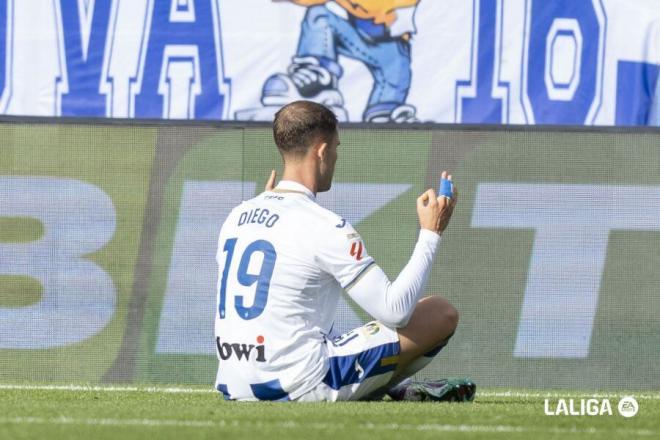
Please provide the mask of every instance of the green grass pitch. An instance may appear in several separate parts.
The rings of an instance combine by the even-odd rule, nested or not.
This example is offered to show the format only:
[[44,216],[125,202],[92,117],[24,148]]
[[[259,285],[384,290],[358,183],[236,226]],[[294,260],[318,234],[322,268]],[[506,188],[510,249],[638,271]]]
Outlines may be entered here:
[[[639,412],[634,418],[624,418],[619,415],[616,406],[622,393],[586,393],[565,391],[549,392],[528,391],[478,390],[476,401],[470,404],[377,402],[319,403],[250,403],[226,402],[216,393],[206,388],[85,387],[60,386],[0,385],[0,439],[46,438],[51,439],[139,439],[256,438],[281,439],[379,439],[398,438],[433,439],[437,438],[568,439],[660,438],[660,392],[632,392],[639,403]],[[549,398],[553,405],[560,398],[586,399],[593,396],[611,401],[614,416],[548,416],[544,414],[544,399]]]

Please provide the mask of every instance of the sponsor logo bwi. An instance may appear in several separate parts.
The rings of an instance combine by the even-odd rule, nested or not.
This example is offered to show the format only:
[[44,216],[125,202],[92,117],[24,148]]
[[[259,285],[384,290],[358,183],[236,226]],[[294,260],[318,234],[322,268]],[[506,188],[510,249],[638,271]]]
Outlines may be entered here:
[[236,343],[222,342],[220,337],[216,337],[216,346],[218,354],[221,360],[227,360],[233,357],[240,361],[242,360],[249,361],[252,354],[254,353],[253,360],[257,362],[266,362],[265,353],[265,345],[263,345],[264,337],[260,335],[257,337],[256,341],[258,345],[241,343]]
[[[613,416],[612,406],[609,399],[605,398],[601,399],[596,398],[580,399],[564,399],[560,398],[556,402],[549,399],[544,399],[544,411],[547,416],[601,416],[606,415]],[[632,417],[637,413],[639,406],[636,400],[631,396],[625,396],[619,402],[617,408],[620,414],[625,417]]]

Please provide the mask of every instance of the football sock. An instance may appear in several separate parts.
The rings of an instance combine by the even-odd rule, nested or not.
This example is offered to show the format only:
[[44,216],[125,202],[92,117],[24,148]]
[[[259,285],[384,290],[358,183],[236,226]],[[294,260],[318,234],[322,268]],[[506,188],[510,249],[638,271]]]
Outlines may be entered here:
[[423,355],[417,358],[411,362],[390,382],[394,387],[407,378],[412,376],[419,371],[426,367],[442,349],[446,346],[453,334],[453,333],[440,343],[440,344]]

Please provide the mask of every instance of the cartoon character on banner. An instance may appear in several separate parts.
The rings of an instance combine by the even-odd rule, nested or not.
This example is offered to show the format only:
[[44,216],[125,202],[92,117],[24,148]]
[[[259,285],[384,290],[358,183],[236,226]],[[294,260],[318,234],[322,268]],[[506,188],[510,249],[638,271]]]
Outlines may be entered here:
[[365,122],[416,122],[416,108],[405,103],[411,83],[411,57],[410,38],[415,31],[414,14],[420,0],[273,0],[278,1],[289,1],[308,8],[302,24],[297,52],[286,72],[272,75],[264,82],[261,99],[262,108],[241,110],[236,112],[236,120],[270,120],[280,107],[295,100],[305,99],[321,103],[331,108],[340,120],[347,121],[348,115],[344,107],[344,99],[338,88],[338,81],[344,72],[338,61],[338,54],[363,62],[373,76],[373,87],[363,117]]

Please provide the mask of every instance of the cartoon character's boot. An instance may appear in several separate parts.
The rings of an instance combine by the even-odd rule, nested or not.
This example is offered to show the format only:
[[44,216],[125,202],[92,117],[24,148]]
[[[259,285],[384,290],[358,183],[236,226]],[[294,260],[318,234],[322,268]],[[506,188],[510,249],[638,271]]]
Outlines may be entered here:
[[284,105],[297,100],[309,100],[325,105],[335,113],[339,121],[344,122],[348,121],[348,114],[344,107],[344,100],[337,86],[337,76],[320,64],[319,60],[315,57],[294,57],[286,74],[281,73],[270,76],[264,83],[261,100],[263,107],[247,109],[236,111],[235,116],[236,120],[272,120],[277,111]]
[[306,57],[294,57],[291,64],[288,68],[287,74],[274,74],[266,80],[263,87],[261,101],[264,106],[281,106],[296,100],[310,100],[331,107],[343,107],[344,103],[343,98],[337,87],[337,77],[327,69],[320,64],[318,58],[308,56]]
[[367,111],[365,117],[365,122],[386,123],[411,123],[420,122],[416,115],[416,108],[410,105],[402,104],[389,111],[384,110],[382,111],[377,110]]

